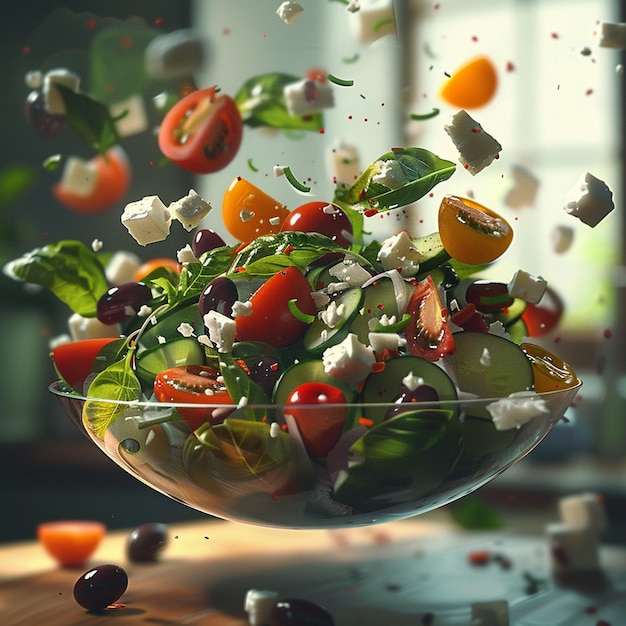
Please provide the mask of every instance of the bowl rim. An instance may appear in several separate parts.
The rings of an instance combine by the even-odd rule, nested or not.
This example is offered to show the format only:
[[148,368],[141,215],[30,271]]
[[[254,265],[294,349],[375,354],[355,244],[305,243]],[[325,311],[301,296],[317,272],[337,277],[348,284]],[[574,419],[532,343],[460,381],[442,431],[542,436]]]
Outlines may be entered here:
[[[270,403],[248,403],[244,402],[228,404],[222,403],[197,403],[163,402],[156,400],[123,400],[111,398],[88,397],[73,390],[66,390],[61,387],[65,384],[62,380],[56,380],[48,385],[48,390],[59,398],[87,402],[96,402],[114,404],[143,409],[169,409],[182,406],[188,409],[205,409],[217,408],[225,410],[230,409],[255,409],[282,410],[285,405]],[[448,407],[465,408],[476,406],[483,406],[505,400],[517,400],[532,399],[536,401],[563,397],[571,395],[572,400],[583,385],[583,381],[578,379],[574,385],[550,391],[536,392],[532,390],[520,391],[518,396],[486,397],[479,397],[468,394],[467,397],[462,396],[452,400],[425,401],[416,403],[420,409],[425,408],[439,409]],[[387,408],[397,406],[394,402],[367,403],[362,402],[344,404],[325,403],[323,406],[329,409],[339,407]],[[310,405],[299,405],[299,409],[309,407],[319,409],[319,403]]]

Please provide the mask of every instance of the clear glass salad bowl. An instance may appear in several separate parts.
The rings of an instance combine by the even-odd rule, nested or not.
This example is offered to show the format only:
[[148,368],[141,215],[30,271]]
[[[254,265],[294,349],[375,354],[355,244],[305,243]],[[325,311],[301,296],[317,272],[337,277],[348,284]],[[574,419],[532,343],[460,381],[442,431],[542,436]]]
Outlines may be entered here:
[[[323,458],[311,458],[305,448],[305,440],[293,416],[278,405],[255,406],[172,404],[157,402],[123,402],[83,397],[58,382],[49,387],[73,423],[111,459],[136,478],[156,490],[199,511],[228,520],[283,528],[326,528],[369,525],[410,517],[441,507],[482,487],[529,453],[555,427],[578,392],[580,384],[550,392],[495,399],[488,398],[403,404],[349,404],[349,416],[339,440]],[[301,406],[297,407],[317,431],[332,427],[332,411],[346,410],[346,405]],[[84,425],[84,413],[100,407],[116,416],[100,435]],[[181,417],[192,411],[228,415],[218,426],[207,423],[193,431]],[[491,417],[495,403],[501,415],[525,415],[521,426],[498,431]]]

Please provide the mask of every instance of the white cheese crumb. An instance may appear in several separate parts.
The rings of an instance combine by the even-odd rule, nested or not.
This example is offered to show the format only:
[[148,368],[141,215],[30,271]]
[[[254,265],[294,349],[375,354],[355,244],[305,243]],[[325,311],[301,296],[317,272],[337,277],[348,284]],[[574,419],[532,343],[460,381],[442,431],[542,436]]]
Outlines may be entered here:
[[315,291],[311,293],[311,296],[315,305],[316,309],[320,309],[327,305],[330,301],[330,297],[322,291]]
[[332,276],[349,285],[359,287],[371,278],[371,274],[356,262],[349,260],[344,260],[329,268],[329,272]]
[[67,88],[75,92],[79,90],[80,77],[75,73],[63,68],[57,68],[47,71],[43,80],[43,90],[45,107],[48,113],[66,115],[66,109],[65,104],[57,85]]
[[402,384],[410,391],[414,391],[420,386],[424,385],[424,379],[421,377],[415,376],[411,370],[406,376],[402,378]]
[[561,254],[567,252],[573,243],[574,235],[574,229],[568,226],[558,225],[552,230],[552,244],[554,252]]
[[165,240],[170,233],[171,216],[167,208],[157,195],[145,197],[141,200],[127,204],[121,217],[122,223],[134,239],[141,245]]
[[536,277],[522,270],[517,270],[507,286],[509,295],[514,298],[520,298],[531,304],[537,304],[543,296],[547,287],[547,281],[540,276]]
[[569,193],[563,208],[567,213],[576,217],[589,226],[594,227],[608,215],[614,208],[613,195],[606,183],[587,172],[578,182]]
[[280,595],[276,592],[267,590],[260,590],[250,589],[246,594],[244,604],[244,609],[247,613],[250,626],[266,626],[269,622],[269,618],[271,609],[278,599]]
[[194,335],[195,331],[194,327],[190,324],[186,322],[182,322],[177,328],[177,331],[184,337],[191,337]]
[[92,251],[97,252],[101,250],[103,246],[103,242],[102,241],[98,239],[94,239],[91,244]]
[[284,166],[281,166],[277,165],[273,167],[273,173],[276,178],[280,177],[284,175]]
[[138,312],[137,310],[137,315],[140,317],[148,317],[152,312],[152,307],[149,306],[144,304],[140,308]]
[[347,10],[352,13],[359,11],[361,7],[360,4],[359,0],[350,0],[347,6]]
[[190,231],[198,227],[202,219],[209,213],[212,208],[211,204],[206,201],[196,192],[190,188],[188,195],[171,204],[169,209],[173,218],[181,222],[186,231]]
[[488,349],[484,347],[481,356],[479,360],[480,364],[485,367],[490,367],[492,364],[492,360],[491,355]]
[[400,337],[396,333],[388,332],[368,332],[368,341],[370,346],[375,353],[383,350],[397,350],[399,346],[399,341]]
[[342,303],[338,306],[336,301],[334,299],[327,307],[326,309],[319,314],[322,321],[330,328],[334,328],[343,318],[345,311],[345,305]]
[[461,110],[453,116],[451,124],[444,126],[444,130],[451,138],[459,153],[459,160],[471,175],[475,175],[491,164],[498,156],[503,147],[492,136],[485,132],[481,125],[477,122],[464,110]]
[[548,414],[549,410],[544,400],[537,394],[533,391],[522,391],[512,393],[507,397],[490,404],[486,407],[492,418],[494,425],[497,430],[510,430],[516,428],[518,429],[535,417]]
[[326,373],[344,382],[349,385],[354,386],[363,381],[371,371],[375,358],[374,351],[360,342],[356,334],[349,333],[343,341],[326,349],[322,355],[322,362]]
[[191,248],[190,244],[186,244],[183,248],[177,251],[177,259],[179,263],[183,264],[194,263],[198,261],[197,257],[196,257]]
[[211,311],[203,317],[204,324],[208,328],[210,341],[217,346],[218,352],[230,352],[235,341],[236,325],[234,320],[216,311]]
[[163,344],[167,343],[167,339],[164,336],[160,335],[157,337],[158,343],[161,345],[165,345]]
[[209,338],[206,334],[202,334],[197,336],[197,340],[201,345],[209,347],[212,347],[213,345]]
[[231,313],[234,318],[239,317],[244,317],[252,315],[252,301],[241,302],[243,301],[235,301],[232,306]]
[[274,438],[278,437],[279,434],[281,430],[280,425],[276,422],[272,422],[270,425],[270,437]]
[[43,73],[39,70],[31,70],[26,73],[24,78],[26,86],[30,88],[35,90],[40,89],[43,85]]
[[398,269],[403,277],[411,277],[416,275],[419,269],[419,263],[423,255],[414,245],[410,237],[406,231],[401,231],[382,241],[377,257],[385,270],[389,270]]
[[70,317],[68,321],[69,330],[73,341],[96,338],[120,337],[120,328],[118,324],[109,325],[101,323],[96,317],[90,318],[84,317],[74,312]]
[[368,326],[369,330],[375,331],[379,326],[389,326],[395,324],[397,320],[395,315],[388,316],[385,312],[380,318],[372,317],[368,322]]
[[286,0],[281,3],[276,12],[279,18],[287,24],[293,24],[299,19],[304,10],[304,9],[299,3],[294,0]]
[[284,98],[289,114],[293,116],[301,116],[321,111],[334,106],[334,96],[332,88],[329,83],[323,83],[309,79],[305,79],[286,85],[283,90]]
[[539,179],[528,169],[520,165],[512,165],[513,186],[506,194],[504,198],[504,202],[508,207],[516,209],[524,207],[532,207],[535,203],[539,185]]
[[374,163],[375,173],[372,178],[373,182],[383,185],[391,189],[397,189],[403,186],[408,182],[398,161],[394,159],[390,159],[388,160],[379,160]]

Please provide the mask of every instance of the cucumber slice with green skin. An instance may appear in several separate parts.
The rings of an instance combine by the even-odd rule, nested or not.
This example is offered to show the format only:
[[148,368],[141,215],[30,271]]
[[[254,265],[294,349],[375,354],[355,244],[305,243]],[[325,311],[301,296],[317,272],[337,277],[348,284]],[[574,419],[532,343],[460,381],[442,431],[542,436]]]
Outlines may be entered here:
[[[518,345],[501,336],[481,332],[463,331],[454,334],[455,344],[455,351],[450,357],[457,384],[460,390],[486,398],[497,398],[506,397],[512,393],[533,389],[534,380],[531,362]],[[488,419],[492,419],[486,409],[477,407],[474,414]]]
[[[366,406],[378,403],[393,403],[403,392],[402,380],[410,374],[424,380],[424,384],[433,388],[436,392],[440,401],[454,401],[458,399],[456,388],[450,377],[438,366],[434,363],[413,355],[404,355],[385,361],[384,371],[371,373],[364,382],[361,395],[364,406],[362,408],[363,415],[377,424],[383,422],[388,408],[371,406]],[[453,410],[457,413],[456,407],[443,405],[439,407]],[[416,408],[416,404],[411,404],[411,408]]]
[[413,239],[412,242],[414,246],[422,255],[419,264],[419,271],[420,275],[428,273],[432,270],[440,266],[451,258],[449,254],[445,249],[442,243],[439,233],[437,232],[431,234]]
[[139,338],[139,346],[143,349],[147,349],[161,345],[163,345],[159,338],[162,337],[168,342],[182,337],[177,328],[183,323],[187,323],[193,326],[196,335],[204,334],[204,324],[198,308],[197,299],[191,303],[186,304],[164,314],[158,317],[156,325],[149,325]]
[[350,288],[345,291],[339,293],[331,298],[331,302],[335,302],[337,307],[343,306],[343,312],[341,317],[331,329],[319,316],[311,323],[307,330],[303,339],[303,345],[309,351],[315,353],[321,352],[330,346],[338,343],[346,337],[351,326],[351,323],[359,312],[363,299],[363,290],[359,288]]
[[169,368],[190,365],[205,365],[205,354],[204,349],[198,341],[194,338],[181,337],[138,352],[136,358],[136,372],[138,377],[147,384],[152,385],[157,374]]

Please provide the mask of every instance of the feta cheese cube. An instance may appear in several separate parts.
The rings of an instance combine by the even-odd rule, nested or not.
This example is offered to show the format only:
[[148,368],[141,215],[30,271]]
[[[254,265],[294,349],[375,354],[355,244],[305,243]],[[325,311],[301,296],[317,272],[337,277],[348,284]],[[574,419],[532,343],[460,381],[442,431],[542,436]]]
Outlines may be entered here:
[[169,210],[173,218],[178,220],[188,232],[198,227],[201,221],[209,212],[212,208],[211,204],[207,202],[194,190],[190,189],[189,194],[175,202],[169,205]]
[[377,258],[385,270],[399,269],[400,273],[403,277],[408,277],[415,276],[419,269],[419,263],[423,255],[414,245],[410,237],[406,231],[400,231],[400,232],[384,240],[378,253]]
[[217,348],[218,352],[230,352],[235,340],[236,325],[233,319],[213,310],[206,314],[203,318],[204,323],[209,332],[209,337],[211,341]]
[[104,324],[94,317],[90,318],[84,317],[74,312],[68,320],[69,331],[73,341],[96,338],[120,337],[120,328],[118,324],[110,325]]
[[109,112],[114,119],[118,118],[115,122],[116,131],[120,137],[125,137],[142,133],[148,129],[149,123],[142,95],[136,94],[124,100],[109,105]]
[[505,430],[518,429],[532,419],[539,416],[548,414],[549,410],[545,402],[539,395],[532,391],[521,391],[510,394],[508,397],[500,399],[495,402],[488,404],[486,408],[492,418],[494,426],[498,430]]
[[201,69],[204,59],[204,48],[200,39],[187,29],[182,29],[156,36],[146,47],[144,55],[144,64],[146,72],[150,77],[161,79],[173,78],[188,75]]
[[596,27],[597,46],[615,49],[626,49],[626,23],[619,23],[607,22],[601,21]]
[[43,85],[43,73],[39,70],[32,70],[27,72],[24,78],[26,86],[32,89],[40,89]]
[[563,208],[567,213],[576,217],[589,226],[594,227],[614,209],[613,195],[606,183],[587,172],[572,189],[569,193]]
[[391,189],[397,189],[403,186],[408,182],[399,162],[393,159],[376,161],[374,165],[377,171],[372,177],[372,181],[385,186]]
[[472,602],[471,609],[472,615],[471,626],[509,626],[510,622],[509,617],[508,602],[505,600],[496,600],[492,601]]
[[250,626],[266,626],[269,622],[270,610],[279,598],[279,593],[268,590],[262,590],[250,589],[246,594],[244,604],[244,609],[248,615],[248,619]]
[[597,571],[600,567],[599,556],[600,538],[598,532],[590,528],[576,527],[563,523],[550,523],[546,528],[546,532],[550,549],[550,561],[553,574],[563,574]]
[[374,352],[379,352],[385,350],[397,350],[399,346],[399,336],[393,332],[368,332],[368,338],[369,344]]
[[518,270],[507,285],[509,295],[513,298],[520,298],[531,304],[537,304],[543,296],[547,287],[547,281],[540,276],[536,277],[522,270]]
[[90,196],[94,192],[98,177],[97,171],[94,165],[90,162],[75,156],[69,156],[64,165],[60,183],[61,187],[68,192],[77,196],[84,197]]
[[529,207],[534,205],[539,186],[539,180],[527,169],[520,165],[512,165],[513,187],[505,194],[504,203],[511,208],[516,208]]
[[371,279],[371,274],[359,264],[353,261],[347,260],[340,262],[328,269],[330,274],[341,282],[346,283],[350,286],[362,286],[367,280]]
[[396,35],[396,26],[394,10],[391,2],[386,1],[384,2],[379,2],[369,8],[361,7],[358,13],[354,11],[358,18],[356,25],[357,29],[357,36],[360,42],[366,44],[372,43],[388,35]]
[[276,12],[279,18],[287,24],[291,24],[296,22],[304,11],[303,7],[299,3],[294,0],[286,0],[280,4]]
[[60,85],[74,91],[78,91],[80,82],[80,77],[75,73],[63,68],[57,68],[49,71],[45,74],[43,81],[43,89],[45,108],[50,113],[64,115],[66,112],[65,104],[57,85]]
[[334,106],[334,97],[332,87],[327,83],[322,83],[309,79],[303,79],[303,80],[288,84],[283,88],[283,93],[289,114],[293,116],[299,116],[308,115]]
[[492,136],[485,132],[481,125],[477,122],[464,110],[461,110],[453,116],[451,124],[445,125],[444,129],[452,140],[459,153],[459,160],[471,175],[475,175],[493,162],[498,156],[503,147]]
[[141,200],[127,204],[121,217],[122,223],[137,242],[142,245],[165,240],[170,233],[171,216],[167,208],[157,195],[145,197]]
[[568,226],[558,225],[553,229],[552,236],[553,251],[559,254],[565,253],[570,248],[574,238],[574,229]]
[[111,257],[105,267],[105,274],[109,283],[114,286],[133,281],[136,272],[141,265],[141,261],[139,257],[131,252],[123,251],[117,251]]
[[595,493],[584,493],[576,495],[568,496],[560,499],[558,504],[561,520],[567,525],[578,528],[586,528],[601,533],[606,530],[608,526],[605,507],[600,496]]
[[370,372],[375,361],[374,351],[360,342],[356,334],[349,333],[343,341],[326,349],[322,355],[322,362],[326,373],[352,386],[356,386],[365,379]]
[[342,144],[338,147],[333,149],[330,154],[329,167],[333,182],[338,185],[351,186],[358,177],[360,173],[360,164],[359,153],[355,147],[346,144]]

